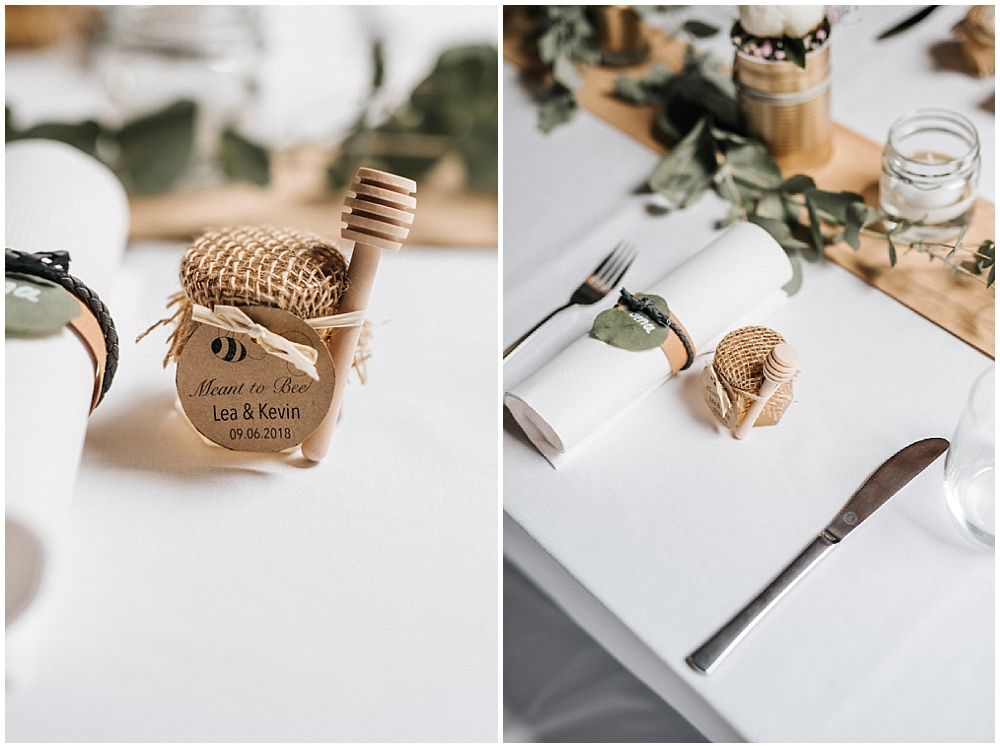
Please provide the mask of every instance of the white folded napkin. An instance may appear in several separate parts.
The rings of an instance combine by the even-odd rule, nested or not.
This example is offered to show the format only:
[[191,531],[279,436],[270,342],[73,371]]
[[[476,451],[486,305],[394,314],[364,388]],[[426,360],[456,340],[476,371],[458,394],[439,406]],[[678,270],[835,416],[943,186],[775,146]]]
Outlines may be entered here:
[[[37,591],[48,556],[70,502],[81,454],[95,383],[95,370],[86,345],[66,326],[56,334],[37,338],[5,337],[5,409],[6,620],[8,625],[30,603]],[[128,236],[129,210],[126,194],[116,177],[101,163],[70,146],[53,141],[29,140],[12,143],[5,148],[5,247],[25,252],[69,251],[70,271],[107,302]]]
[[[556,469],[590,444],[671,376],[670,364],[661,348],[633,352],[612,346],[587,334],[569,345],[564,351],[505,394],[504,403],[529,438]],[[706,350],[730,329],[749,324],[758,324],[786,299],[783,288],[792,278],[792,267],[782,247],[763,229],[751,223],[739,223],[648,289],[629,289],[664,297],[674,317],[686,328],[696,351]]]

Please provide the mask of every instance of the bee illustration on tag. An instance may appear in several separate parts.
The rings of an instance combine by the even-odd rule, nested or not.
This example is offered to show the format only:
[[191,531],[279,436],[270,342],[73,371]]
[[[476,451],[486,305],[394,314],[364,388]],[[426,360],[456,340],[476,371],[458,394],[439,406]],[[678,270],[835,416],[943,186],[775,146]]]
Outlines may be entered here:
[[221,336],[213,339],[211,345],[211,349],[214,355],[226,362],[237,363],[244,360],[247,354],[246,346],[241,342],[230,336]]

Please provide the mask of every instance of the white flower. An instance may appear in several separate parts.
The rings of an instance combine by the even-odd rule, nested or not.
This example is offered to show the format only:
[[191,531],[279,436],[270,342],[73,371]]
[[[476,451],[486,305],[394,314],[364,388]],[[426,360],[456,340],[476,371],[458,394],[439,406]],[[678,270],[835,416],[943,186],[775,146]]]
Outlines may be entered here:
[[746,32],[757,37],[778,37],[786,35],[794,37],[802,37],[821,23],[825,15],[825,6],[819,5],[778,6],[772,5],[740,5],[740,22]]

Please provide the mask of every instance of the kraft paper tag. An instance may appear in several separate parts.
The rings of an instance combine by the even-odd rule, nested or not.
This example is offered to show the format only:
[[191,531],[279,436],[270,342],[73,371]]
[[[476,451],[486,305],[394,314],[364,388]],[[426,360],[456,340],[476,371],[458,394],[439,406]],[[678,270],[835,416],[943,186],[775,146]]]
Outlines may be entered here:
[[177,365],[176,380],[179,399],[186,415],[197,430],[214,443],[237,451],[276,452],[298,445],[317,428],[330,408],[336,375],[331,357],[315,330],[299,318],[286,311],[264,307],[241,307],[242,311],[255,322],[292,341],[312,346],[318,353],[316,365],[319,381],[314,380],[283,359],[267,353],[247,336],[206,324],[199,325],[186,344]]
[[81,305],[76,297],[60,285],[44,279],[18,273],[5,273],[5,332],[12,335],[30,337],[47,335],[59,330],[81,313]]

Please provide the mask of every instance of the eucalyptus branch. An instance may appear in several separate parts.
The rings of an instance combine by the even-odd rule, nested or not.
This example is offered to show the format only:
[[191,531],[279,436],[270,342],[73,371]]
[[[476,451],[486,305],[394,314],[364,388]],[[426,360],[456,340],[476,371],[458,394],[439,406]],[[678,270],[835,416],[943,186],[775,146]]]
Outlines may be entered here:
[[[991,239],[975,247],[962,243],[964,233],[952,244],[904,239],[903,232],[914,224],[907,222],[883,232],[870,227],[877,222],[886,223],[888,217],[864,202],[863,196],[852,192],[820,190],[810,176],[799,174],[785,178],[764,144],[742,131],[734,89],[719,62],[688,47],[682,71],[673,72],[655,63],[641,80],[621,77],[615,81],[616,96],[634,105],[659,104],[656,120],[660,130],[675,140],[673,147],[658,163],[649,179],[649,187],[681,208],[694,203],[709,188],[732,205],[721,227],[739,218],[756,223],[772,234],[797,265],[799,252],[811,247],[822,255],[828,243],[844,241],[855,250],[860,250],[862,236],[885,241],[891,267],[897,264],[896,246],[925,253],[949,267],[953,274],[961,272],[976,277],[988,287],[994,286],[994,244]],[[809,243],[797,238],[793,232],[801,228],[803,208],[808,212]],[[832,238],[823,232],[823,225],[839,229]],[[958,252],[963,252],[962,260],[955,259]]]

